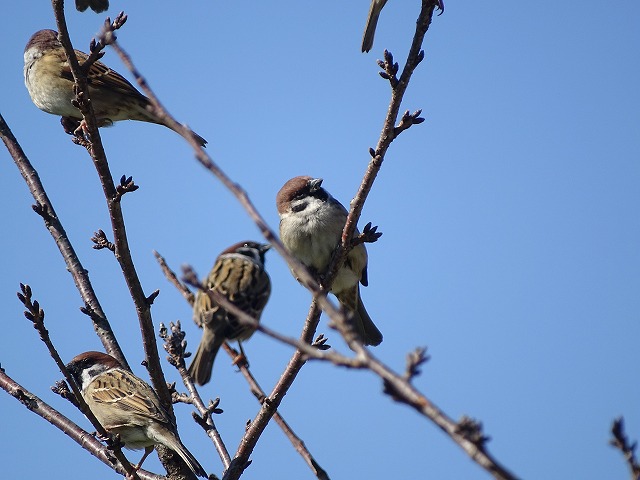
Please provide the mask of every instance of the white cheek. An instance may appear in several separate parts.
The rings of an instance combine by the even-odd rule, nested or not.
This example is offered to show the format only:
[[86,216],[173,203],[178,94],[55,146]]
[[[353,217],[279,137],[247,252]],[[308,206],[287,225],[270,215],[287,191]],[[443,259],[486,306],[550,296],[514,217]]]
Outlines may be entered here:
[[86,386],[90,383],[93,377],[90,373],[89,369],[86,369],[82,371],[81,378],[81,387],[80,385],[81,390],[84,390]]
[[40,50],[33,47],[31,48],[30,48],[24,52],[24,59],[25,65],[41,57],[42,56]]
[[81,375],[81,390],[84,390],[92,381],[95,377],[104,372],[108,370],[109,368],[101,364],[96,364],[88,368],[83,369]]

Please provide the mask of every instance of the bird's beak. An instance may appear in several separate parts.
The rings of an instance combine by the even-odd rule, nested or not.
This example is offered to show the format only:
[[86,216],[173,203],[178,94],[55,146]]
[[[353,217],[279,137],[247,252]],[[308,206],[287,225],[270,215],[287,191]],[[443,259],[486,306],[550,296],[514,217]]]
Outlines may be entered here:
[[260,252],[263,253],[267,252],[270,248],[271,250],[272,245],[268,244],[262,244],[260,247]]
[[320,188],[323,181],[323,179],[322,178],[318,178],[310,181],[309,184],[310,192],[314,192],[318,190]]

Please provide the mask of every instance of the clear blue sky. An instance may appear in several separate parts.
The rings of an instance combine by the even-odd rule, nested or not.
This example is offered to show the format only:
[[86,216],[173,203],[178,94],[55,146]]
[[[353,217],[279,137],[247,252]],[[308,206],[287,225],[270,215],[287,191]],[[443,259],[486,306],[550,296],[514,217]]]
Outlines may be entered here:
[[[528,479],[629,478],[621,455],[607,445],[611,420],[623,413],[631,438],[640,439],[640,249],[640,3],[628,0],[609,5],[593,1],[564,1],[547,5],[504,1],[488,3],[450,0],[427,35],[425,61],[414,76],[403,109],[423,109],[426,122],[402,134],[392,145],[359,223],[374,222],[385,234],[369,251],[369,286],[362,293],[366,306],[386,338],[375,354],[396,369],[403,370],[405,353],[426,344],[432,357],[415,384],[452,417],[471,416],[483,421],[491,452],[516,474]],[[176,2],[112,2],[111,15],[126,7],[130,18],[118,38],[170,111],[210,141],[209,153],[246,189],[274,229],[277,225],[274,196],[286,179],[302,173],[325,178],[325,186],[346,205],[352,199],[376,141],[389,100],[388,84],[378,77],[375,61],[387,47],[403,65],[420,1],[391,0],[382,13],[373,52],[365,56],[358,48],[370,0],[346,2],[191,2],[179,8]],[[182,319],[192,351],[200,338],[187,305],[163,277],[151,253],[156,248],[174,268],[189,262],[203,276],[219,252],[242,238],[259,238],[258,230],[222,186],[195,162],[188,146],[176,134],[160,126],[126,122],[101,131],[114,177],[131,174],[141,189],[122,202],[134,258],[146,292],[162,290],[152,310],[155,324]],[[310,363],[286,397],[280,410],[332,478],[484,479],[489,478],[432,424],[381,394],[381,383],[369,374]],[[106,251],[93,251],[89,239],[98,228],[110,231],[104,198],[88,155],[63,133],[56,117],[40,112],[30,101],[22,80],[22,53],[29,36],[40,28],[56,28],[49,3],[4,2],[1,41],[0,110],[38,171],[136,372],[145,379],[136,314],[114,258]],[[31,211],[32,198],[7,152],[0,153],[2,248],[0,362],[7,373],[88,429],[88,421],[48,389],[61,376],[23,314],[15,295],[19,282],[29,283],[45,310],[48,327],[65,361],[82,351],[100,348],[69,274],[43,222]],[[0,460],[6,478],[35,478],[53,473],[68,480],[117,476],[7,395],[0,393]],[[222,398],[223,415],[216,422],[232,451],[259,406],[223,354],[203,395]],[[310,298],[291,276],[282,260],[271,251],[266,262],[275,286],[262,321],[283,332],[297,336]],[[305,479],[312,474],[274,424],[262,438],[245,478]],[[269,391],[293,352],[257,335],[246,346],[256,377]],[[177,406],[182,439],[208,470],[220,474],[222,467],[208,439],[191,420],[189,406]],[[84,50],[105,16],[78,12],[68,5],[68,21],[75,46]],[[127,74],[114,53],[108,50],[104,62]],[[345,348],[323,321],[320,328],[341,351]],[[146,466],[161,472],[155,457]],[[167,364],[167,377],[180,380]]]

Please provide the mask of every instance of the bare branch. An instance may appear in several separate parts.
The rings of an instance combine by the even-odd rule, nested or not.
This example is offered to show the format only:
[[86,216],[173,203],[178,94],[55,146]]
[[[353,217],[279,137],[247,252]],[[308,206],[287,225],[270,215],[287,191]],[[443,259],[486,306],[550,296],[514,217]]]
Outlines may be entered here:
[[619,417],[613,421],[611,429],[612,438],[609,443],[615,448],[621,451],[629,467],[632,480],[640,480],[640,463],[638,463],[635,452],[637,445],[636,441],[630,443],[624,428],[624,417]]
[[76,100],[86,126],[86,134],[90,144],[88,149],[98,173],[106,200],[110,216],[114,238],[115,254],[135,305],[139,320],[145,353],[145,361],[152,383],[164,407],[173,415],[171,400],[160,364],[148,298],[144,293],[131,257],[119,196],[113,181],[89,96],[85,72],[79,65],[75,52],[70,41],[64,13],[64,0],[51,0],[59,33],[59,39],[63,46],[76,84]]
[[407,115],[396,129],[396,123],[404,95],[412,75],[415,69],[424,57],[422,46],[423,41],[432,19],[435,8],[443,9],[443,5],[436,0],[423,0],[413,40],[406,62],[399,80],[396,76],[400,66],[393,60],[392,54],[385,50],[385,61],[379,63],[389,81],[392,88],[392,93],[390,103],[380,136],[375,150],[370,151],[372,157],[362,182],[351,204],[351,208],[343,231],[342,242],[338,247],[325,276],[325,287],[328,288],[351,248],[352,239],[366,199],[381,168],[387,150],[399,133],[414,124],[421,123],[419,116],[422,111],[418,111],[413,115]]
[[[355,353],[359,368],[369,368],[383,380],[386,391],[396,399],[411,406],[443,430],[477,463],[498,479],[511,480],[516,478],[484,450],[485,439],[478,424],[472,436],[469,430],[469,422],[462,422],[462,426],[448,417],[412,386],[408,379],[396,373],[380,362],[358,341],[356,335],[349,335],[349,323],[343,314],[326,298],[326,293],[352,245],[353,235],[365,201],[381,166],[389,146],[399,133],[414,124],[421,123],[420,112],[405,115],[396,128],[396,123],[404,94],[414,70],[425,57],[421,47],[436,7],[441,8],[441,3],[436,0],[423,0],[416,30],[406,63],[399,79],[396,74],[400,68],[393,65],[393,57],[389,54],[392,97],[381,134],[362,182],[354,199],[343,231],[342,240],[325,275],[324,285],[320,286],[303,265],[289,254],[258,212],[244,190],[227,176],[198,145],[186,128],[174,121],[162,106],[132,63],[130,59],[115,42],[114,48],[135,77],[143,91],[151,100],[156,114],[187,139],[193,147],[198,161],[215,176],[232,192],[254,221],[265,237],[287,262],[297,278],[311,291],[313,298],[300,340],[305,343],[311,342],[319,321],[319,304],[346,339],[350,347]],[[265,397],[260,412],[248,425],[244,436],[223,480],[237,480],[250,463],[249,457],[266,426],[277,410],[283,398],[308,358],[309,351],[297,350],[270,395]],[[325,352],[314,352],[313,358],[317,358]]]
[[[173,417],[173,408],[160,362],[150,308],[153,295],[149,297],[145,295],[131,257],[121,206],[120,196],[114,184],[89,97],[86,75],[80,66],[70,40],[64,14],[64,0],[51,0],[59,34],[59,39],[64,49],[75,82],[76,100],[74,104],[81,112],[86,126],[83,130],[89,143],[85,145],[92,158],[103,188],[111,221],[114,238],[115,256],[119,263],[137,312],[145,355],[145,364],[154,388],[161,402],[171,417]],[[172,468],[177,454],[169,449],[161,448],[158,455],[166,469]],[[186,475],[190,474],[187,465],[182,462],[177,462],[178,468]],[[123,15],[119,16],[123,24],[126,19]]]
[[[101,437],[106,438],[109,446],[114,452],[115,456],[120,462],[128,474],[135,478],[135,470],[126,458],[122,452],[118,441],[104,429],[86,403],[83,398],[79,387],[75,383],[68,371],[65,364],[60,357],[51,340],[48,332],[44,324],[44,310],[40,308],[38,300],[32,300],[32,290],[28,285],[20,284],[21,290],[17,295],[19,299],[27,309],[24,313],[26,318],[32,322],[34,327],[38,332],[42,341],[47,347],[51,356],[68,383],[72,390],[75,398],[72,403],[77,406],[97,430]],[[56,388],[61,392],[66,391],[60,387]]]
[[[110,447],[102,444],[92,435],[83,429],[16,382],[5,373],[4,369],[0,368],[0,387],[23,404],[28,409],[50,423],[72,439],[79,445],[97,458],[106,465],[124,476],[131,470],[126,470],[115,458]],[[138,470],[137,475],[142,480],[162,480],[167,478],[142,470]],[[131,469],[131,465],[126,462]]]
[[203,427],[205,431],[212,441],[222,461],[224,468],[227,469],[231,461],[230,456],[224,443],[213,421],[212,415],[223,412],[218,409],[219,399],[215,402],[211,402],[209,406],[205,406],[188,372],[184,361],[185,355],[186,341],[184,340],[185,334],[181,329],[180,322],[170,323],[168,330],[161,322],[160,329],[160,336],[164,341],[164,349],[170,355],[167,359],[171,365],[177,369],[189,394],[190,401],[197,409],[201,416],[193,415],[198,424]]
[[[295,433],[284,419],[277,411],[273,418],[289,439],[296,450],[310,467],[318,479],[323,480],[328,480],[328,475],[320,466],[306,447],[303,441]],[[178,278],[168,265],[165,259],[158,252],[154,251],[154,255],[159,263],[163,272],[167,278],[181,293],[190,306],[193,306],[195,296]],[[264,401],[266,395],[250,371],[249,366],[245,363],[237,366],[246,380],[252,392],[260,402]],[[187,276],[190,284],[195,284],[197,288],[203,288],[192,268],[183,266],[183,270]],[[330,347],[326,345],[326,338],[321,334],[312,345],[319,350],[325,350]],[[238,358],[238,352],[226,342],[222,345],[229,356],[233,359]],[[241,315],[245,315],[252,321],[256,321],[240,310]]]
[[[232,314],[237,318],[239,322],[252,326],[264,334],[281,342],[290,345],[306,355],[305,356],[310,358],[328,361],[340,366],[344,366],[354,368],[363,368],[363,363],[357,359],[353,359],[336,352],[324,352],[325,348],[317,348],[308,342],[302,341],[279,333],[269,328],[262,324],[235,305],[224,296],[217,292],[209,290],[208,293],[216,304]],[[325,341],[320,341],[322,346]]]
[[[277,410],[273,417],[274,421],[278,424],[291,443],[307,464],[319,480],[330,480],[327,472],[320,466],[306,446],[304,442],[293,430]],[[266,397],[265,393],[245,363],[238,366],[249,386],[251,391],[259,402],[263,402]],[[226,342],[223,347],[229,356],[233,359],[237,358],[239,353]]]
[[493,456],[486,451],[485,444],[488,438],[483,436],[480,424],[465,417],[459,423],[454,421],[421,393],[404,377],[394,372],[372,355],[369,351],[365,350],[367,357],[366,361],[368,368],[382,378],[385,392],[395,400],[409,406],[430,420],[446,433],[479,465],[493,475],[498,480],[514,480],[518,478],[500,464]]
[[161,268],[163,272],[171,284],[173,284],[188,302],[191,307],[195,300],[194,294],[179,280],[177,276],[170,268],[167,264],[165,258],[156,251],[154,249],[153,253]]
[[82,310],[90,315],[97,335],[107,352],[128,368],[128,364],[106,317],[91,283],[88,272],[81,263],[45,191],[38,174],[27,157],[2,116],[0,114],[0,135],[35,200],[34,211],[42,217],[64,260],[85,305]]
[[[92,39],[90,43],[89,50],[90,54],[80,67],[86,75],[93,64],[104,56],[104,48],[106,47],[106,43],[100,40]],[[127,19],[127,17],[124,12],[120,12],[112,24],[108,16],[104,22],[103,29],[113,35],[116,30],[123,26]],[[108,38],[107,34],[102,36]]]

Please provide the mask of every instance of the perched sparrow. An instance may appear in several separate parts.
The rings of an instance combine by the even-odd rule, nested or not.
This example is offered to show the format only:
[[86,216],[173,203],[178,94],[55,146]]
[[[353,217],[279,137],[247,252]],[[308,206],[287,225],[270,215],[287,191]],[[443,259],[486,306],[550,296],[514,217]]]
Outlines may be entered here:
[[[280,236],[285,248],[302,263],[320,274],[327,269],[333,253],[340,241],[348,213],[344,206],[335,199],[321,186],[323,179],[314,179],[308,176],[298,176],[287,181],[277,194],[276,200],[280,221]],[[382,341],[382,335],[368,315],[360,298],[359,283],[367,287],[367,254],[364,244],[359,244],[350,251],[344,264],[338,272],[330,289],[345,308],[353,313],[356,329],[365,345],[379,345]]]
[[[71,104],[75,97],[73,89],[74,83],[72,74],[62,46],[57,37],[57,32],[50,30],[40,30],[32,36],[25,47],[24,56],[24,73],[25,83],[34,104],[43,111],[60,116],[64,119],[82,120],[81,112]],[[108,126],[117,121],[126,120],[137,120],[169,126],[150,110],[151,102],[123,77],[100,61],[96,61],[90,67],[87,73],[89,92],[98,126]],[[81,66],[88,57],[85,53],[75,50]],[[208,142],[192,131],[199,145],[203,146]]]
[[109,0],[75,0],[76,8],[78,11],[83,12],[89,7],[96,13],[100,13],[106,11],[109,7]]
[[109,355],[100,352],[90,351],[77,356],[67,365],[67,369],[81,390],[82,396],[92,412],[100,423],[108,432],[119,435],[126,448],[133,449],[145,448],[145,453],[136,468],[140,468],[143,462],[152,451],[154,445],[161,444],[177,453],[196,475],[207,478],[204,469],[181,442],[178,436],[176,426],[162,406],[154,390],[145,382],[123,368],[116,359]]
[[387,2],[387,0],[371,0],[371,3],[362,42],[362,52],[369,52],[373,45],[375,31],[381,10]]
[[194,304],[194,321],[203,328],[203,335],[193,360],[189,368],[189,372],[196,384],[203,385],[210,381],[214,361],[220,347],[225,341],[236,339],[240,342],[249,338],[256,329],[239,321],[236,317],[214,302],[206,291],[211,290],[222,295],[232,303],[258,321],[270,295],[271,287],[270,279],[264,268],[265,254],[271,245],[245,241],[233,245],[219,255],[212,269],[204,283],[205,290],[197,292]]

